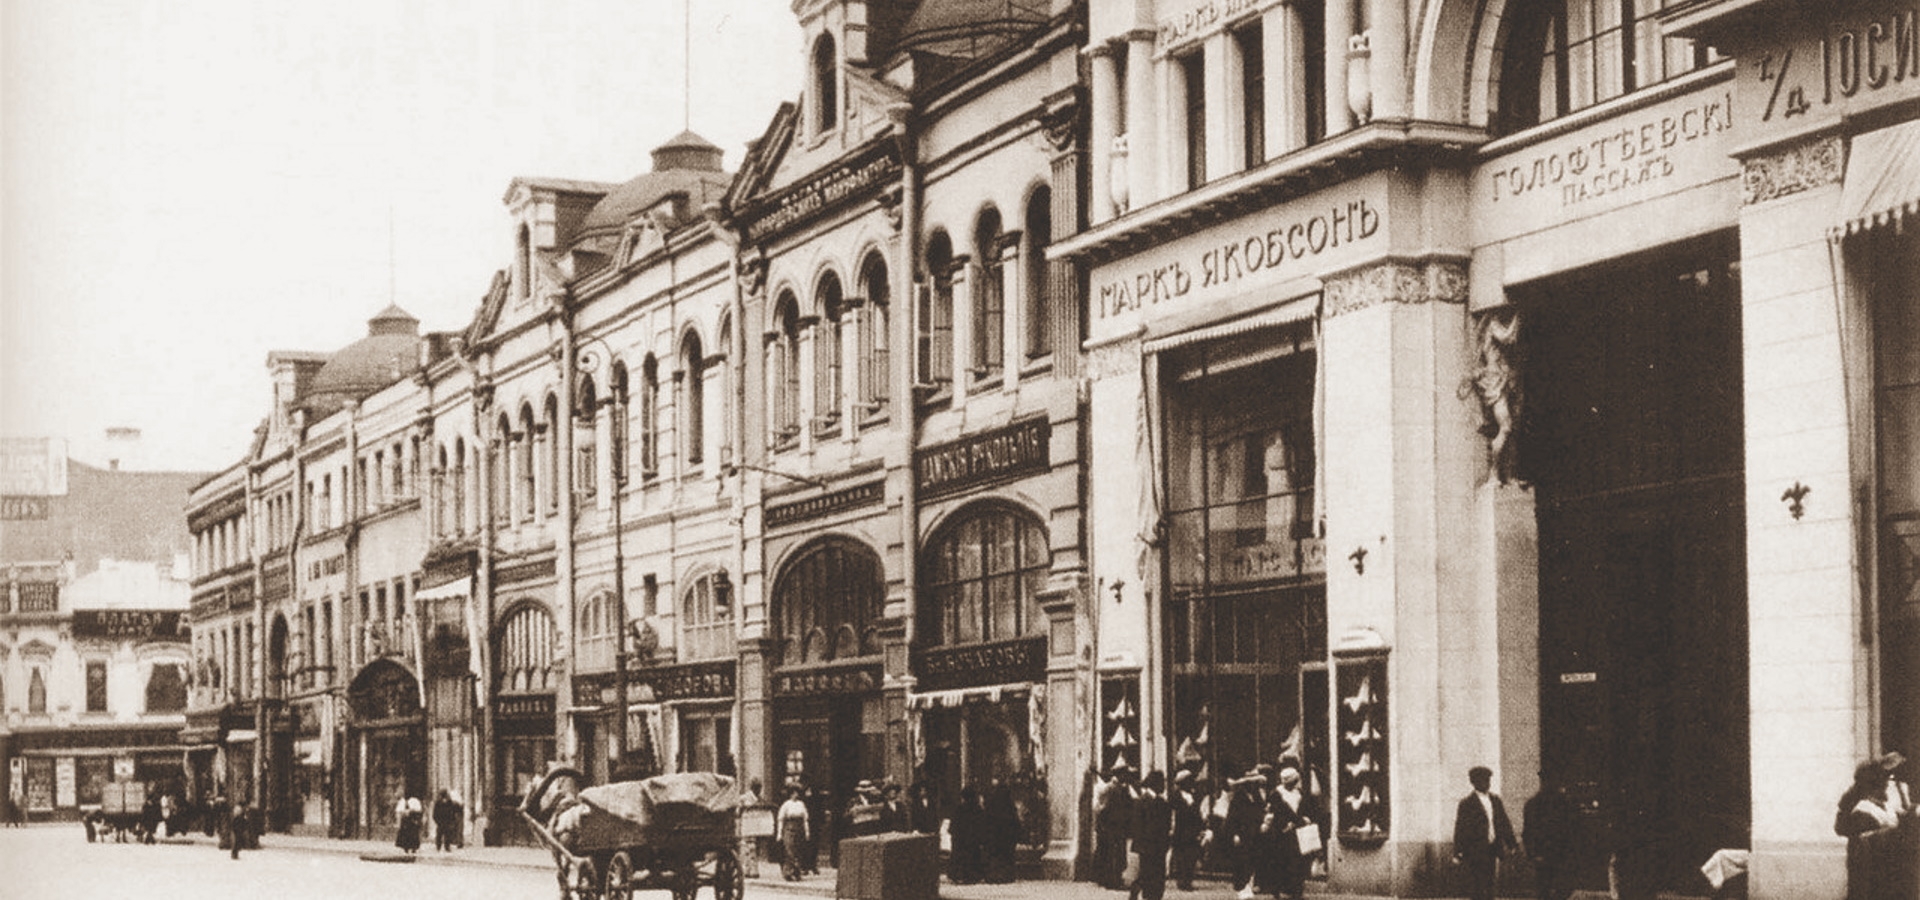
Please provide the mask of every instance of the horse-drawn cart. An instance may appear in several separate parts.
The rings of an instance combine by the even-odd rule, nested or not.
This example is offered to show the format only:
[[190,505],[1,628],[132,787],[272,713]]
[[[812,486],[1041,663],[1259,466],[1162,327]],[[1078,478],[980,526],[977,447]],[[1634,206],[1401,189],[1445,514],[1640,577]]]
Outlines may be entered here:
[[530,789],[519,810],[555,859],[562,900],[629,900],[636,889],[671,890],[674,900],[694,900],[700,886],[712,886],[715,900],[740,900],[744,892],[744,875],[737,854],[737,788],[732,778],[706,773],[684,773],[585,788],[585,774],[563,766],[550,772]]

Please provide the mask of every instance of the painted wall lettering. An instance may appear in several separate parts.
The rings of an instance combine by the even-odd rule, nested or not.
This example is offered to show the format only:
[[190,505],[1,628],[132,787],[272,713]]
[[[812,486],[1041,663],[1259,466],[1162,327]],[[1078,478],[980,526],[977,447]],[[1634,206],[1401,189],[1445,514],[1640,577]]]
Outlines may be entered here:
[[1569,207],[1612,193],[1617,193],[1675,174],[1675,161],[1663,151],[1733,129],[1734,124],[1732,91],[1723,91],[1676,111],[1667,112],[1621,128],[1611,128],[1598,135],[1570,146],[1557,144],[1531,156],[1491,170],[1489,197],[1496,203],[1542,190],[1555,191],[1562,207]]
[[1825,127],[1844,118],[1879,107],[1920,98],[1920,3],[1915,0],[1871,0],[1857,4],[1820,6],[1817,12],[1838,12],[1809,28],[1793,30],[1790,41],[1761,46],[1743,53],[1738,64],[1738,90],[1742,100],[1743,124],[1752,130],[1739,136],[1743,145]]
[[[1096,316],[1103,318],[1186,297],[1197,291],[1230,286],[1265,270],[1287,269],[1287,264],[1367,241],[1381,232],[1382,218],[1379,208],[1364,198],[1331,204],[1319,212],[1299,215],[1264,229],[1249,223],[1187,256],[1170,259],[1126,272],[1124,268],[1100,280],[1095,299]],[[1310,274],[1303,266],[1294,274]]]

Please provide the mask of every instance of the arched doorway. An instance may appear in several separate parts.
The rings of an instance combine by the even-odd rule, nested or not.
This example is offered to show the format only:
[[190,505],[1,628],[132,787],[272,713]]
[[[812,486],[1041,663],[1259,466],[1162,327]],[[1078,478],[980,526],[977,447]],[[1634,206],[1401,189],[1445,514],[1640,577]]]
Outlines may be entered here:
[[845,537],[820,537],[795,553],[774,583],[772,615],[777,629],[771,690],[774,698],[774,776],[784,784],[799,783],[806,787],[815,829],[830,854],[843,834],[839,815],[861,779],[881,780],[885,774],[885,714],[881,692],[882,652],[879,630],[885,587],[881,559],[868,545]]
[[367,665],[354,679],[349,689],[348,753],[342,769],[349,773],[348,782],[356,793],[350,808],[356,810],[359,836],[391,840],[397,825],[394,809],[396,801],[405,795],[427,799],[425,720],[418,681],[414,674],[397,661],[382,658]]
[[266,660],[266,678],[263,688],[263,703],[267,707],[266,762],[261,793],[268,829],[275,831],[287,831],[294,818],[295,802],[292,789],[294,760],[292,718],[287,714],[286,699],[289,671],[289,625],[284,615],[276,615],[269,627]]

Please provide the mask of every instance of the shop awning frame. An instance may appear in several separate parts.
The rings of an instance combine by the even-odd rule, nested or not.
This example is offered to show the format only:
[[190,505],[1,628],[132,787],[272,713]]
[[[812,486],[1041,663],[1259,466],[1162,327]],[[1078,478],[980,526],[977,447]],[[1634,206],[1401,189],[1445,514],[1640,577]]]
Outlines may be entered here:
[[1900,231],[1907,216],[1920,216],[1920,119],[1890,126],[1855,136],[1852,140],[1843,183],[1840,217],[1830,232],[1833,240],[1889,225]]

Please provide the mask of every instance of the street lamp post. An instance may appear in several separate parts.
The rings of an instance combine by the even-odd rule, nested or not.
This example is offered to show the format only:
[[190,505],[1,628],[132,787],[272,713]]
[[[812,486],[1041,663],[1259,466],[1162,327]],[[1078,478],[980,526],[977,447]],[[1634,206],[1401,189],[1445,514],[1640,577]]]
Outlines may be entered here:
[[[609,369],[608,388],[610,414],[609,445],[612,498],[612,524],[614,548],[614,587],[616,647],[614,680],[616,708],[614,718],[615,748],[608,761],[609,780],[616,780],[625,766],[629,743],[628,724],[628,666],[631,655],[628,642],[626,591],[624,581],[623,496],[628,480],[624,442],[625,428],[626,386],[613,382]],[[578,351],[576,365],[579,371],[589,374],[598,367],[592,347]],[[583,340],[596,345],[610,363],[614,355],[603,339],[594,337]],[[587,428],[593,427],[590,409]]]

